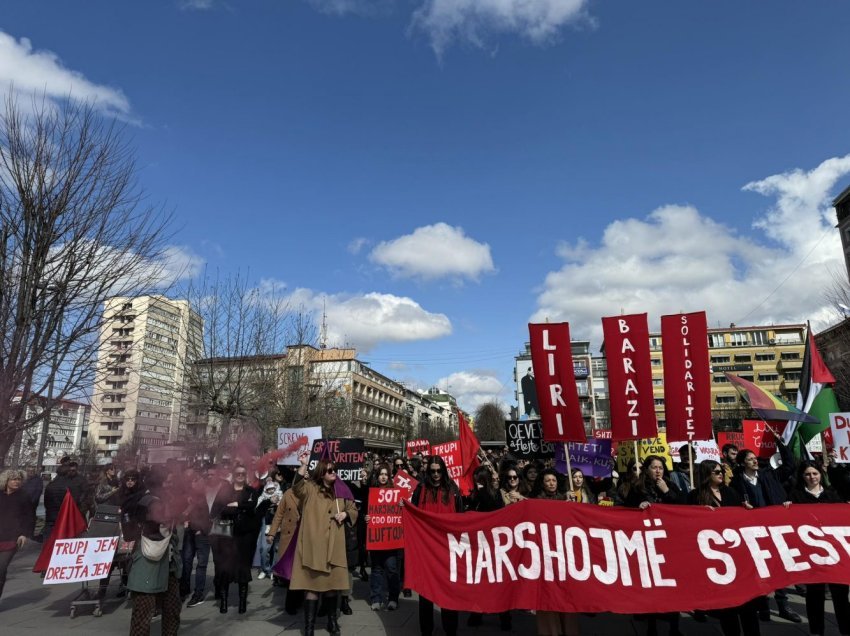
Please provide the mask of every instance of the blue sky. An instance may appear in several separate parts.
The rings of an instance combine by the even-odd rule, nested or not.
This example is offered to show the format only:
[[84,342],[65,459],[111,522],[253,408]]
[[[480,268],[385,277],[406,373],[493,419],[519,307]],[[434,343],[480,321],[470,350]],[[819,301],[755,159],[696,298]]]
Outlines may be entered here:
[[850,183],[850,129],[847,125],[850,7],[844,3],[717,3],[481,0],[161,0],[155,3],[0,2],[0,91],[98,100],[104,111],[124,119],[138,151],[141,181],[151,199],[173,207],[178,221],[173,253],[196,271],[204,265],[226,272],[241,270],[258,283],[286,286],[286,293],[313,312],[327,304],[332,344],[354,343],[377,369],[414,386],[448,385],[468,410],[492,396],[512,404],[511,360],[526,339],[528,319],[569,320],[574,334],[601,344],[600,316],[647,311],[653,328],[662,314],[706,309],[711,325],[812,320],[822,327],[838,317],[823,296],[834,276],[845,275],[830,199]]

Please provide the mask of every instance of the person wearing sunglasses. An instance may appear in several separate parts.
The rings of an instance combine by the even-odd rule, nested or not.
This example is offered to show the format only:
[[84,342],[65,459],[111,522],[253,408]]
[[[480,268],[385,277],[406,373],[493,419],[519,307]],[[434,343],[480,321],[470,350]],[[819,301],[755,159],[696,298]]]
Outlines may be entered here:
[[504,463],[500,475],[500,492],[505,505],[507,505],[524,500],[526,497],[520,493],[519,487],[520,485],[520,474],[515,464],[511,463]]
[[238,589],[238,614],[246,613],[247,603],[248,583],[252,580],[251,569],[261,524],[260,520],[270,502],[267,500],[261,507],[257,506],[260,492],[248,485],[248,472],[244,465],[236,464],[232,470],[233,482],[231,488],[222,488],[219,492],[212,510],[218,511],[219,518],[232,520],[232,537],[219,537],[219,555],[215,561],[216,570],[221,566],[219,609],[220,613],[226,613],[228,609],[228,595],[230,582],[236,582]]
[[354,501],[337,496],[336,486],[337,474],[333,462],[326,459],[319,460],[312,472],[308,474],[309,453],[305,451],[299,457],[300,464],[292,489],[301,504],[301,522],[298,533],[290,585],[290,590],[305,590],[305,636],[313,636],[320,595],[325,597],[328,620],[328,632],[333,636],[340,634],[337,612],[340,594],[349,591],[348,561],[346,551],[346,534],[344,524],[355,525],[358,514]]
[[[725,476],[723,466],[714,460],[705,460],[698,465],[696,477],[696,488],[688,494],[688,503],[715,509],[723,507],[743,507],[743,500],[737,492],[725,484]],[[754,599],[736,607],[722,609],[717,612],[724,636],[735,636],[739,634],[759,636],[760,632],[758,612],[759,599]],[[705,613],[698,610],[694,612],[695,619],[705,623]]]
[[[426,471],[424,478],[415,489],[411,499],[411,504],[429,512],[444,514],[463,512],[463,504],[460,492],[456,484],[450,477],[443,458],[435,455],[427,458],[425,463]],[[421,636],[430,636],[433,632],[434,624],[433,615],[434,603],[420,595],[419,600],[419,624]],[[443,630],[447,636],[455,636],[458,628],[458,611],[441,608],[441,621]]]

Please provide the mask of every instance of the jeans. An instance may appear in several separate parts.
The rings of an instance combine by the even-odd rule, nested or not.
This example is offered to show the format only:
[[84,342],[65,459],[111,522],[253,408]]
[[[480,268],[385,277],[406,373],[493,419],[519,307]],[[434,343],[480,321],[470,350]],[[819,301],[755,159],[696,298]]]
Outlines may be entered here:
[[210,547],[209,538],[203,533],[197,534],[190,530],[185,533],[183,542],[182,555],[183,566],[180,587],[181,596],[189,593],[193,561],[197,556],[197,563],[195,581],[194,596],[203,597],[205,589],[207,565],[210,553]]
[[370,580],[370,603],[383,603],[386,598],[390,601],[398,602],[400,591],[399,560],[395,551],[374,551],[370,553],[372,564]]
[[253,566],[257,567],[268,576],[272,574],[271,570],[273,563],[272,558],[276,551],[279,540],[279,534],[275,535],[275,539],[271,545],[268,544],[265,532],[268,526],[264,520],[258,537],[256,550],[254,558]]
[[12,559],[17,552],[17,548],[6,551],[0,551],[0,597],[2,597],[3,590],[6,581],[8,568]]

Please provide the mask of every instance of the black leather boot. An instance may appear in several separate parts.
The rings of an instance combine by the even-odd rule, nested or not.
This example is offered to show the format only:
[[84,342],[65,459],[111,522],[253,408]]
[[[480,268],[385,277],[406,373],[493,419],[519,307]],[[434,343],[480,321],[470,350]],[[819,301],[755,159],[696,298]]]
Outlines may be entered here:
[[248,582],[240,582],[238,586],[238,614],[243,614],[247,611],[247,606]]
[[340,609],[342,614],[347,615],[352,615],[353,611],[350,605],[348,596],[342,595],[340,603]]
[[305,599],[304,604],[305,625],[304,632],[305,636],[314,636],[316,615],[318,608],[319,601],[316,599]]
[[222,583],[220,586],[220,595],[219,599],[220,603],[219,609],[220,613],[227,613],[228,609],[228,604],[229,584]]
[[338,612],[337,614],[339,593],[331,593],[327,598],[327,615],[328,617],[327,630],[331,636],[339,636],[341,631],[338,621]]

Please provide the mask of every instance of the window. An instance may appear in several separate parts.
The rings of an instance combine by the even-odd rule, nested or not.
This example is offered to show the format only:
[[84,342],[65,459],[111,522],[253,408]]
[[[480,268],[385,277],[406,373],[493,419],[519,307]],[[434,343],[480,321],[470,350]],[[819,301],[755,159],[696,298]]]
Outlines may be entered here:
[[743,332],[734,332],[730,334],[731,346],[744,346],[748,345],[748,334]]
[[736,354],[734,357],[736,363],[748,363],[752,361],[752,356],[749,354]]
[[759,382],[775,382],[779,380],[778,374],[774,373],[759,373],[758,378]]
[[734,404],[736,401],[736,397],[727,395],[718,395],[715,401],[719,404]]
[[754,377],[752,373],[747,374],[743,373],[739,374],[740,378],[750,382],[754,382]]
[[652,366],[656,367],[661,366],[662,362],[660,358],[652,358],[651,361],[651,366]]
[[718,355],[716,356],[711,356],[710,360],[712,364],[722,364],[730,362],[730,356],[726,355],[722,356]]
[[650,337],[650,346],[651,350],[660,350],[661,348],[661,338],[659,337]]
[[790,371],[785,373],[785,380],[792,381],[799,381],[801,376],[801,372],[799,371]]
[[652,382],[653,386],[663,386],[663,379],[661,378],[653,378]]
[[769,335],[767,331],[755,331],[750,333],[751,335],[753,344],[758,345],[765,345],[769,344]]
[[709,347],[725,347],[725,339],[724,334],[720,333],[715,334],[709,334]]
[[781,355],[781,360],[800,360],[800,352],[782,352]]
[[775,353],[758,353],[754,356],[756,361],[771,361],[775,360]]
[[713,378],[714,383],[727,383],[729,382],[728,378],[724,375],[714,375]]
[[655,398],[654,401],[655,406],[664,406],[664,399],[662,398]]

